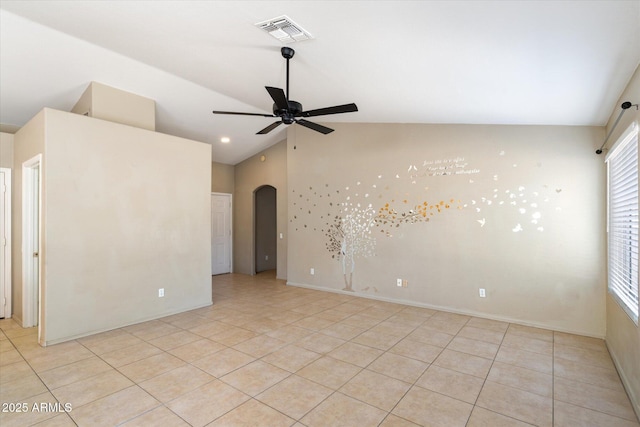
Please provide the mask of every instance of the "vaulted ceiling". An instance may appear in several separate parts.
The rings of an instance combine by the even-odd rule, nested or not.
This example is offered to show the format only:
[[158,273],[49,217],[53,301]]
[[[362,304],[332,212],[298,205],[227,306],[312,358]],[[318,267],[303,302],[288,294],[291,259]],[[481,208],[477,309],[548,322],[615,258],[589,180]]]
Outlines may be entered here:
[[[70,111],[90,81],[96,81],[156,100],[158,131],[212,144],[212,160],[233,165],[285,138],[285,125],[264,136],[254,134],[275,120],[259,117],[212,115],[211,109],[270,113],[272,101],[263,86],[285,87],[285,61],[280,54],[282,43],[253,25],[285,14],[311,34],[313,39],[289,44],[297,51],[291,62],[290,96],[308,109],[356,102],[359,112],[315,118],[318,123],[343,122],[604,125],[640,60],[640,1],[241,1],[0,1],[0,122],[4,131],[20,128],[44,106]],[[228,144],[219,142],[224,135],[232,140]]]

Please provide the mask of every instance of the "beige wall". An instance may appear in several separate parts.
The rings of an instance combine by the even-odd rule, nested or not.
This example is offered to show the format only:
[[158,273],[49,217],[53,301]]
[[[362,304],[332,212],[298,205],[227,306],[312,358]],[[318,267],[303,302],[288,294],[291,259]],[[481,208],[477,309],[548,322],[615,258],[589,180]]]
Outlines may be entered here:
[[155,101],[138,95],[127,92],[96,82],[91,82],[81,97],[72,110],[73,113],[84,115],[91,117],[132,126],[139,128],[155,131]]
[[[334,232],[341,219],[350,218],[354,238],[347,239],[346,251],[356,248],[352,287],[357,295],[437,308],[593,336],[605,336],[605,205],[605,169],[601,158],[593,153],[605,137],[603,127],[364,124],[332,124],[336,131],[325,136],[298,126],[288,128],[288,180],[289,184],[288,283],[342,292],[350,276],[351,262],[340,255],[343,238]],[[408,281],[408,287],[396,287],[397,277]],[[479,298],[479,288],[486,288],[487,298]],[[386,214],[374,223],[366,224],[379,214]]]
[[13,169],[13,155],[14,135],[12,134],[0,132],[0,167]]
[[[211,304],[212,300],[210,268],[210,145],[74,114],[46,109],[16,135],[16,162],[29,156],[25,151],[38,139],[25,133],[31,129],[37,129],[42,140],[46,138],[44,162],[45,202],[43,208],[45,242],[41,250],[46,268],[42,280],[45,334],[44,341],[50,344]],[[165,288],[165,298],[158,298],[158,288]],[[20,236],[20,224],[16,223],[14,235]],[[14,253],[21,243],[16,239]]]
[[[45,155],[45,112],[41,111],[14,135],[14,165],[12,176],[13,193],[12,202],[12,305],[13,317],[18,323],[23,324],[22,242],[22,164],[40,154]],[[47,166],[46,159],[43,158],[41,165],[42,199],[41,209],[46,209],[46,186]],[[41,276],[46,275],[46,253],[40,252],[40,266]],[[47,237],[46,232],[40,235],[41,243],[45,246]],[[43,301],[41,308],[41,313],[47,307]],[[46,220],[43,216],[41,225],[46,225]]]
[[235,169],[234,165],[230,165],[216,162],[212,162],[211,187],[211,192],[226,193],[233,194],[234,190]]
[[[613,298],[607,292],[606,333],[606,339],[607,345],[635,409],[636,413],[640,416],[640,328],[629,317]],[[634,103],[640,103],[640,66],[636,71],[617,103],[612,113],[607,126],[608,132],[620,113],[620,105],[627,101]],[[620,135],[628,128],[633,121],[640,121],[640,113],[635,107],[631,107],[623,115],[609,139],[607,146],[612,146]],[[607,151],[601,155],[603,161]],[[603,285],[606,289],[606,280]]]
[[[249,274],[255,274],[254,241],[254,191],[264,185],[270,185],[276,188],[277,220],[277,232],[283,234],[283,239],[278,238],[277,247],[277,278],[287,279],[287,156],[287,144],[285,140],[275,145],[235,166],[235,183],[233,217],[234,239],[233,251],[234,255],[234,272]],[[265,160],[260,160],[264,154]]]

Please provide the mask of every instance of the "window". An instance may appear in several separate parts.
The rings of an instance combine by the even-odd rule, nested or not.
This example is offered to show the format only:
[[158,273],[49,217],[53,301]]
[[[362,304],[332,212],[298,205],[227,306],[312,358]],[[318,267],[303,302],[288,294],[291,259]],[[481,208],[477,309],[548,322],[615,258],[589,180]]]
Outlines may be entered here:
[[634,321],[638,324],[638,283],[639,279],[638,256],[638,215],[639,211],[638,172],[638,125],[634,122],[613,147],[606,160],[608,168],[608,289],[614,298]]

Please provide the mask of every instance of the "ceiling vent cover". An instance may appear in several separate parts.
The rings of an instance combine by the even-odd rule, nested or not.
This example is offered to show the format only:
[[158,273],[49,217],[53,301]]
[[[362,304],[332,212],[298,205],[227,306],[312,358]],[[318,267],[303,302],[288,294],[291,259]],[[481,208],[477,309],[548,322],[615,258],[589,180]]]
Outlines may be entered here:
[[285,15],[258,23],[254,25],[269,34],[283,43],[289,43],[311,39],[314,37],[311,34]]

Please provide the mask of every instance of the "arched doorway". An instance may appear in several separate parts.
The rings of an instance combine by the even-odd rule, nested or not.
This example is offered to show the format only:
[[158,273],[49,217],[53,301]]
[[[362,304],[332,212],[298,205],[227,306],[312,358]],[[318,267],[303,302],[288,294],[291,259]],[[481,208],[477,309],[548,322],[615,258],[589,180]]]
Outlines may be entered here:
[[269,185],[265,185],[257,189],[254,194],[255,218],[254,235],[255,273],[271,270],[276,270],[277,266],[277,219],[276,200],[277,192],[275,188]]

